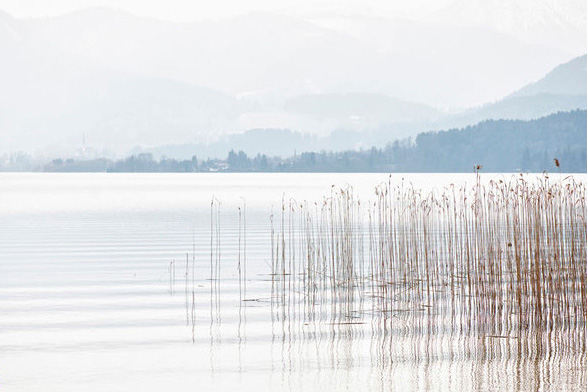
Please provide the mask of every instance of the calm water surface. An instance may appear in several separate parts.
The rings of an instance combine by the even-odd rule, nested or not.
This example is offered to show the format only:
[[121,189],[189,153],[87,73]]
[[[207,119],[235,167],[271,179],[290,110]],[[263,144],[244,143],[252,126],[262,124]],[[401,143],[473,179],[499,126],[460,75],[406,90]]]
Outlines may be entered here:
[[[293,308],[275,310],[271,298],[271,252],[269,216],[281,207],[282,198],[317,200],[329,193],[332,185],[352,185],[361,198],[370,199],[375,186],[389,178],[385,174],[0,174],[0,391],[112,391],[273,390],[299,391],[420,390],[584,390],[587,386],[586,353],[580,350],[552,356],[547,345],[520,344],[514,339],[490,338],[467,340],[441,333],[437,327],[410,316],[398,316],[396,326],[389,334],[380,328],[377,318],[363,318],[357,323],[311,323]],[[392,178],[424,189],[474,181],[474,175],[397,175]],[[220,201],[218,223],[212,230],[221,235],[212,242],[213,260],[221,265],[216,280],[211,280],[211,197]],[[239,283],[238,259],[246,265],[246,281]],[[239,221],[239,206],[246,216],[246,237]],[[500,177],[486,173],[485,179]]]

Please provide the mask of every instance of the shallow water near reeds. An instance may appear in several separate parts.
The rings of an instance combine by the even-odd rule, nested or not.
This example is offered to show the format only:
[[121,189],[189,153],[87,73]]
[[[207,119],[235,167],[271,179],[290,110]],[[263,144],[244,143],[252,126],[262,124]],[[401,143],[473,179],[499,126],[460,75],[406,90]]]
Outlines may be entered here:
[[[425,291],[420,298],[403,296],[414,286],[392,286],[394,305],[381,309],[380,298],[388,293],[366,279],[351,281],[345,291],[320,286],[325,279],[315,276],[310,281],[288,260],[302,260],[305,246],[281,249],[281,265],[275,250],[281,226],[284,240],[293,244],[300,240],[299,220],[280,226],[282,203],[319,202],[331,193],[332,184],[343,188],[350,184],[360,200],[375,200],[374,187],[390,179],[383,174],[0,174],[0,390],[13,391],[201,390],[348,391],[493,390],[536,391],[585,390],[587,386],[587,361],[584,327],[576,321],[569,328],[519,328],[507,318],[516,315],[501,312],[498,320],[484,319],[483,329],[467,321],[481,319],[478,306],[469,315],[445,310],[472,295],[449,299],[441,284],[427,286],[436,291],[437,306],[432,307]],[[439,189],[450,184],[473,186],[476,174],[393,174],[393,184],[404,182],[425,190]],[[481,180],[510,179],[512,175],[481,174]],[[565,176],[554,174],[551,181],[562,181]],[[575,180],[586,181],[587,176],[575,175]],[[370,236],[366,229],[358,235]]]

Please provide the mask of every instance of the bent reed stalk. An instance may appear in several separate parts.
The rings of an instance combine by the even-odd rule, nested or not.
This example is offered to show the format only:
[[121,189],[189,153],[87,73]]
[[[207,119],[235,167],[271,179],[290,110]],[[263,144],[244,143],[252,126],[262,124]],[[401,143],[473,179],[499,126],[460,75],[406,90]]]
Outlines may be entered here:
[[306,321],[327,319],[333,323],[351,323],[368,313],[386,318],[390,323],[401,314],[425,313],[448,321],[449,328],[464,333],[498,337],[520,335],[522,331],[575,331],[584,336],[587,317],[587,221],[586,186],[570,177],[553,182],[546,174],[534,181],[518,174],[507,180],[494,180],[484,183],[478,173],[476,182],[471,188],[451,186],[426,193],[405,183],[394,184],[391,179],[375,188],[375,199],[368,203],[361,203],[350,186],[340,189],[333,187],[329,196],[318,202],[283,200],[277,229],[271,216],[273,296],[272,302],[282,308],[275,317],[285,319],[302,312]]

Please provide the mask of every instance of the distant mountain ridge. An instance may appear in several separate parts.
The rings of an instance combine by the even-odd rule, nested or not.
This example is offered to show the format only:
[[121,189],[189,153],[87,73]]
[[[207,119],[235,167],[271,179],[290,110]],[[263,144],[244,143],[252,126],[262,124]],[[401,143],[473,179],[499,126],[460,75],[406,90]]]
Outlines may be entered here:
[[326,93],[324,94],[311,94],[298,96],[288,99],[285,103],[285,110],[290,112],[319,117],[345,117],[352,121],[353,118],[379,121],[384,120],[396,122],[403,122],[429,120],[442,116],[437,110],[430,106],[401,100],[381,94],[357,93]]
[[[61,155],[90,147],[98,153],[124,154],[134,147],[146,149],[170,145],[210,145],[222,142],[227,134],[239,135],[248,129],[289,129],[300,134],[317,134],[340,149],[357,148],[409,136],[425,130],[465,125],[489,118],[532,118],[557,111],[584,107],[584,98],[555,90],[510,97],[454,117],[421,101],[433,101],[443,108],[460,101],[474,102],[479,93],[501,96],[536,78],[567,55],[558,51],[523,43],[504,34],[477,28],[441,27],[375,17],[344,20],[355,24],[352,31],[306,19],[261,12],[215,21],[179,24],[146,18],[107,8],[93,8],[45,19],[16,19],[7,14],[0,13],[0,52],[5,56],[0,63],[0,106],[1,152],[22,150]],[[345,135],[339,144],[326,134]],[[248,143],[237,135],[229,140]]]
[[448,28],[411,22],[382,19],[357,20],[365,35],[352,34],[342,29],[331,28],[301,18],[264,12],[256,12],[226,19],[186,24],[178,24],[138,17],[120,11],[100,9],[88,9],[54,18],[26,21],[27,26],[37,38],[47,41],[67,52],[77,53],[105,66],[149,76],[168,78],[239,95],[246,94],[266,103],[298,95],[321,93],[344,93],[357,92],[385,94],[400,99],[444,107],[482,102],[508,94],[516,88],[543,74],[547,69],[569,58],[567,53],[524,43],[503,34],[476,28]]
[[574,59],[564,64],[558,66],[550,72],[542,79],[523,88],[512,94],[512,97],[529,96],[540,94],[578,95],[587,95],[587,54]]
[[439,126],[464,126],[488,119],[516,119],[527,120],[536,119],[553,113],[570,111],[578,109],[587,109],[587,55],[583,55],[556,67],[539,80],[523,87],[505,98],[494,103],[484,105],[478,108],[470,110],[464,114],[452,119],[440,121]]
[[[580,95],[572,93],[583,93],[587,88],[587,83],[584,83],[587,66],[587,56],[581,56],[552,70],[542,79],[497,102],[473,109],[464,114],[449,117],[425,105],[399,101],[386,96],[367,94],[319,94],[295,97],[287,101],[285,106],[288,111],[313,117],[346,116],[350,125],[354,118],[385,117],[385,111],[389,112],[389,116],[397,121],[400,117],[394,110],[402,112],[405,123],[391,123],[381,126],[374,126],[369,130],[353,130],[351,126],[345,130],[338,131],[327,137],[309,137],[295,132],[273,129],[258,130],[255,134],[248,132],[209,144],[195,144],[179,146],[163,146],[147,150],[153,152],[156,156],[165,155],[178,158],[190,158],[193,151],[200,157],[206,158],[210,157],[219,158],[224,156],[232,149],[241,149],[252,156],[258,153],[270,154],[273,150],[277,155],[287,156],[295,150],[343,150],[351,148],[368,148],[372,145],[381,145],[404,137],[407,130],[413,135],[431,130],[466,127],[476,123],[494,120],[534,120],[556,113],[573,111],[579,109],[587,109],[587,93]],[[289,141],[284,144],[278,144],[279,137]],[[275,142],[276,148],[271,148],[271,141]],[[259,138],[260,133],[265,136]]]

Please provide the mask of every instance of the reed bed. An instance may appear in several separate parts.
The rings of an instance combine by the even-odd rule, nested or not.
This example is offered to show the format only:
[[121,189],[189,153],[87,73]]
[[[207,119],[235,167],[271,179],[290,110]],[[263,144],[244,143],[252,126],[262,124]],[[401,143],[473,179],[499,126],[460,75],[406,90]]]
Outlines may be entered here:
[[546,174],[535,180],[519,175],[503,180],[482,181],[478,173],[476,183],[469,187],[453,186],[425,193],[402,181],[395,183],[392,178],[374,189],[374,200],[361,203],[351,187],[332,188],[330,194],[318,203],[283,199],[280,212],[271,216],[272,300],[277,320],[303,320],[306,324],[325,320],[334,325],[360,323],[367,314],[381,319],[386,328],[409,328],[412,332],[432,328],[435,332],[494,338],[520,338],[534,331],[554,336],[561,331],[577,339],[566,340],[566,348],[585,351],[585,335],[587,315],[587,205],[585,199],[587,188],[570,177],[554,181]]

